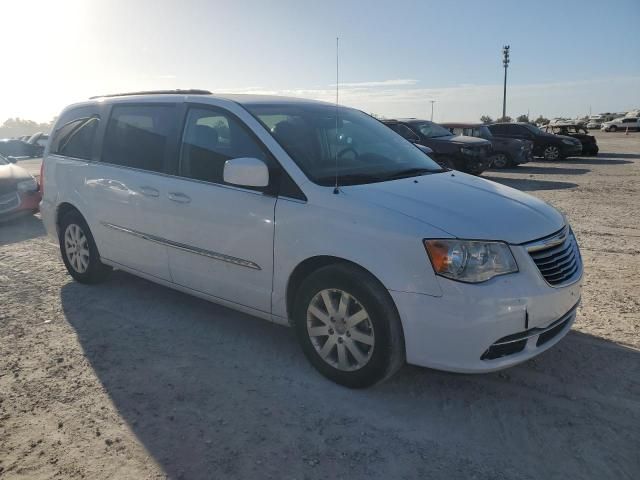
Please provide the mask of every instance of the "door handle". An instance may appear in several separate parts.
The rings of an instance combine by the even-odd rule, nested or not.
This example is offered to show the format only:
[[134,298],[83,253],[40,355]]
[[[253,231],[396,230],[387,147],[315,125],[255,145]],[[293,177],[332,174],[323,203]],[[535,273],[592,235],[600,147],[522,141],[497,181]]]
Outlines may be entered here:
[[188,196],[182,193],[178,192],[169,192],[168,196],[170,200],[174,201],[174,202],[186,204],[191,202],[191,198]]
[[139,189],[141,194],[150,197],[159,197],[159,191],[156,189],[152,187],[146,186],[141,186]]

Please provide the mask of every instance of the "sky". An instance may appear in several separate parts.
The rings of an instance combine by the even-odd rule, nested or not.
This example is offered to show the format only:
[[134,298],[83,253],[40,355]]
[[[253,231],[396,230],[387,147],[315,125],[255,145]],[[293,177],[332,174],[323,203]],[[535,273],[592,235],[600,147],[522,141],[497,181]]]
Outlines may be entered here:
[[508,71],[507,114],[554,117],[576,117],[591,113],[628,111],[640,107],[640,0],[493,1],[327,0],[178,0],[3,0],[0,49],[6,70],[0,77],[0,123],[10,116],[48,122],[66,105],[99,94],[152,89],[203,88],[218,93],[265,93],[335,101],[336,67],[336,37],[340,38],[339,67],[339,103],[386,117],[430,117],[433,99],[435,121],[473,121],[485,113],[496,119],[502,111],[502,45],[511,44],[511,61]]

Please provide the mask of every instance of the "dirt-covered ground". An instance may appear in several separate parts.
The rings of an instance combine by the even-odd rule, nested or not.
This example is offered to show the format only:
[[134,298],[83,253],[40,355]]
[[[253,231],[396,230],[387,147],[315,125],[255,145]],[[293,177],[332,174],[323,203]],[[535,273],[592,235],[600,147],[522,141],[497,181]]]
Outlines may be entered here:
[[73,283],[57,256],[57,247],[48,241],[37,216],[0,226],[0,479],[134,479],[157,478],[188,479],[325,479],[329,478],[432,479],[640,479],[640,134],[597,133],[602,155],[554,163],[536,162],[509,171],[487,172],[486,177],[526,191],[548,201],[567,214],[581,244],[586,269],[583,301],[574,329],[559,345],[532,361],[500,373],[472,377],[407,366],[388,383],[363,391],[346,390],[322,378],[308,365],[289,330],[120,273],[98,287]]

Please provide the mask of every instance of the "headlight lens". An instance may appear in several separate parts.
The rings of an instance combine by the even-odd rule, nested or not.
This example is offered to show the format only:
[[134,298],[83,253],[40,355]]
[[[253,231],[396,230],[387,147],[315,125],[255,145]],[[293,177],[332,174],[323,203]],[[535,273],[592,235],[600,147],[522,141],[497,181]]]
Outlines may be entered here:
[[496,276],[516,272],[518,268],[515,260],[507,244],[501,242],[453,240],[439,240],[425,240],[424,243],[433,267],[436,274],[454,280],[471,283],[477,283],[486,281]]
[[17,190],[22,193],[27,192],[33,192],[38,190],[38,184],[35,178],[31,178],[31,179],[19,182],[17,185]]

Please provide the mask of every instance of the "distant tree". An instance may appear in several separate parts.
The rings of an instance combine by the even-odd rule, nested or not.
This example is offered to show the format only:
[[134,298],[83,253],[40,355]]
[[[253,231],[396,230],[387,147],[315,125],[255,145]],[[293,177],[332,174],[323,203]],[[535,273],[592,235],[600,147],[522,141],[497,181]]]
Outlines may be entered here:
[[51,122],[42,123],[38,123],[34,121],[17,118],[8,118],[0,127],[0,138],[8,138],[26,135],[30,135],[39,132],[49,133],[55,120],[54,118]]
[[480,121],[484,124],[490,124],[494,122],[492,118],[490,116],[486,115],[482,115],[480,118]]
[[503,116],[505,117],[501,117],[496,120],[497,123],[508,123],[513,121],[513,119],[509,116]]
[[523,115],[519,115],[516,120],[518,122],[522,122],[529,123],[529,119],[528,115],[522,114]]
[[545,125],[549,123],[550,121],[549,119],[544,117],[545,116],[540,115],[539,117],[535,119],[535,124],[538,125],[540,124]]

